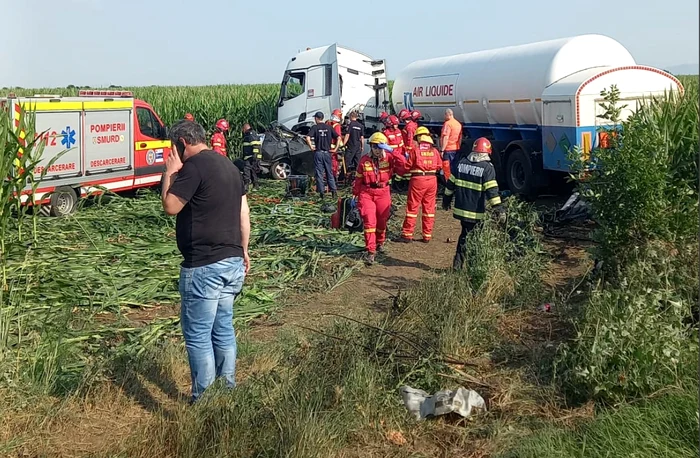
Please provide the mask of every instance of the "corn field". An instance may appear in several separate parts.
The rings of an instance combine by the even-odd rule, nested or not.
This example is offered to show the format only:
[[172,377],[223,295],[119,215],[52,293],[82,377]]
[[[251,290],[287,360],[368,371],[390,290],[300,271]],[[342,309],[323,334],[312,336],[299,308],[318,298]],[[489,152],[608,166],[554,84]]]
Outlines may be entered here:
[[[176,121],[182,119],[186,113],[191,113],[197,121],[211,134],[214,125],[218,119],[226,119],[231,127],[228,133],[228,151],[234,157],[240,155],[242,139],[241,127],[245,123],[249,123],[259,132],[264,131],[276,117],[276,105],[279,94],[279,84],[261,84],[259,85],[225,85],[192,87],[188,86],[168,87],[153,86],[145,87],[125,87],[117,90],[133,91],[134,97],[144,100],[152,106],[165,125],[170,126]],[[29,96],[39,94],[52,94],[64,96],[77,96],[79,88],[42,88],[40,89],[11,89],[19,96]]]

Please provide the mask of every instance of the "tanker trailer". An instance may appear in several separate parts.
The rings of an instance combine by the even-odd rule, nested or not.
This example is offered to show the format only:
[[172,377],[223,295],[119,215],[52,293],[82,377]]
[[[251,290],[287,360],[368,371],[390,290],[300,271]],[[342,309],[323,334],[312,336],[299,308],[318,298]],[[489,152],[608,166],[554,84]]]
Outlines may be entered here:
[[661,95],[666,91],[683,91],[682,85],[675,77],[659,69],[638,65],[630,53],[617,41],[603,35],[583,35],[574,37],[418,61],[407,66],[396,78],[392,93],[393,108],[397,112],[403,108],[421,110],[426,127],[438,136],[444,120],[445,109],[452,108],[455,118],[464,125],[462,148],[470,148],[474,139],[484,136],[491,140],[494,148],[493,161],[501,187],[510,189],[513,193],[532,197],[546,190],[552,178],[570,171],[569,150],[579,145],[584,155],[599,145],[606,121],[597,116],[603,113],[601,91],[615,84],[621,93],[620,105],[627,105],[622,114],[623,120],[637,109],[638,104],[644,97]]

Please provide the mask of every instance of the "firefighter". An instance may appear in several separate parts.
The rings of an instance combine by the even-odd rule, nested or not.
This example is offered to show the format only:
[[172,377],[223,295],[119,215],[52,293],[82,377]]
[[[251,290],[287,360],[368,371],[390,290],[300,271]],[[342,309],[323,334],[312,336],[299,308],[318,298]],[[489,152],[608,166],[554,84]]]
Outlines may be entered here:
[[459,155],[449,179],[447,183],[442,205],[444,210],[449,210],[454,196],[456,196],[453,217],[461,222],[461,232],[453,262],[453,268],[458,271],[462,268],[465,260],[464,250],[468,234],[484,219],[487,205],[495,208],[501,221],[505,216],[501,202],[495,169],[491,162],[492,145],[488,139],[481,137],[474,141],[471,153]]
[[411,113],[408,109],[403,109],[399,112],[399,116],[400,121],[404,122],[405,124],[402,134],[404,141],[405,147],[408,151],[412,148],[416,130],[418,126],[411,118]]
[[246,189],[252,184],[253,189],[258,187],[258,178],[257,173],[259,169],[259,162],[262,158],[262,143],[259,136],[248,123],[243,125],[243,146],[242,157],[245,164],[243,172],[244,182]]
[[389,116],[388,112],[382,111],[379,116],[379,120],[381,123],[386,125],[386,121]]
[[226,147],[226,139],[224,133],[228,131],[229,127],[229,123],[224,119],[219,119],[215,125],[214,133],[211,138],[211,145],[213,150],[218,153],[226,157],[227,156]]
[[409,158],[405,161],[399,161],[404,172],[410,172],[410,176],[406,214],[403,224],[402,233],[399,241],[407,243],[412,241],[419,208],[422,208],[422,242],[429,243],[431,239],[434,222],[437,191],[437,172],[442,169],[441,157],[427,128],[419,127],[415,133],[415,146],[409,152]]
[[339,165],[338,161],[339,155],[339,149],[342,145],[342,126],[340,122],[342,114],[341,110],[337,109],[333,111],[330,119],[327,123],[338,135],[338,137],[332,139],[330,152],[332,169],[335,178],[337,181],[339,174]]
[[353,195],[357,197],[359,210],[363,221],[367,264],[374,264],[376,251],[382,252],[386,237],[386,228],[391,208],[391,199],[389,183],[396,166],[395,159],[396,155],[392,153],[393,149],[387,144],[388,140],[384,134],[376,132],[369,139],[370,153],[361,157],[353,185]]
[[[404,146],[405,146],[403,135],[401,131],[398,127],[399,122],[398,117],[394,115],[389,115],[384,121],[385,129],[381,132],[387,137],[389,146],[393,148],[395,154],[404,154],[405,159],[406,158]],[[397,173],[392,180],[395,190],[401,191],[405,191],[405,186],[410,178],[410,174],[406,173],[401,175]]]

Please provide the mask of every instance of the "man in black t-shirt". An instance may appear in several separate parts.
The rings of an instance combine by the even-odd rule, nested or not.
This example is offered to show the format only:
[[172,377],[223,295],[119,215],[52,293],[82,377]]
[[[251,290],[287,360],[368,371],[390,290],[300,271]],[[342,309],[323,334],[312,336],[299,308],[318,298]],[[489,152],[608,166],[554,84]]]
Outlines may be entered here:
[[346,146],[346,152],[345,159],[349,175],[354,176],[349,172],[355,172],[364,148],[364,128],[362,124],[357,121],[358,114],[354,111],[350,113],[350,122],[347,128],[347,132],[345,136],[344,143]]
[[236,343],[232,320],[234,299],[241,291],[245,277],[250,265],[248,246],[250,231],[249,207],[241,174],[229,159],[207,148],[205,130],[194,121],[180,121],[171,128],[170,135],[174,150],[168,155],[162,181],[162,205],[167,215],[176,215],[176,241],[183,258],[179,282],[181,301],[181,324],[189,359],[192,382],[192,401],[196,401],[205,389],[218,377],[224,377],[229,388],[235,386]]
[[[325,194],[324,173],[328,181],[328,185],[332,193],[334,200],[337,196],[337,189],[332,167],[332,160],[330,151],[331,147],[331,140],[340,137],[333,128],[323,122],[324,114],[318,111],[314,117],[316,124],[310,128],[308,135],[305,137],[308,145],[314,153],[315,176],[319,193],[323,200]],[[310,140],[313,139],[313,146]]]

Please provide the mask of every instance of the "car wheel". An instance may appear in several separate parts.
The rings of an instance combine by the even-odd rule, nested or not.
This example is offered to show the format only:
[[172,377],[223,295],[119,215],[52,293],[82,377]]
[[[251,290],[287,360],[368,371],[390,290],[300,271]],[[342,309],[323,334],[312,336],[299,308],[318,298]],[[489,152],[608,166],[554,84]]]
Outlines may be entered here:
[[291,165],[285,161],[280,161],[273,164],[271,168],[271,174],[274,179],[279,180],[284,180],[288,178],[292,173]]
[[77,193],[71,188],[65,187],[63,188],[59,188],[55,190],[50,199],[50,210],[49,212],[51,216],[58,217],[68,216],[74,212],[77,205]]

